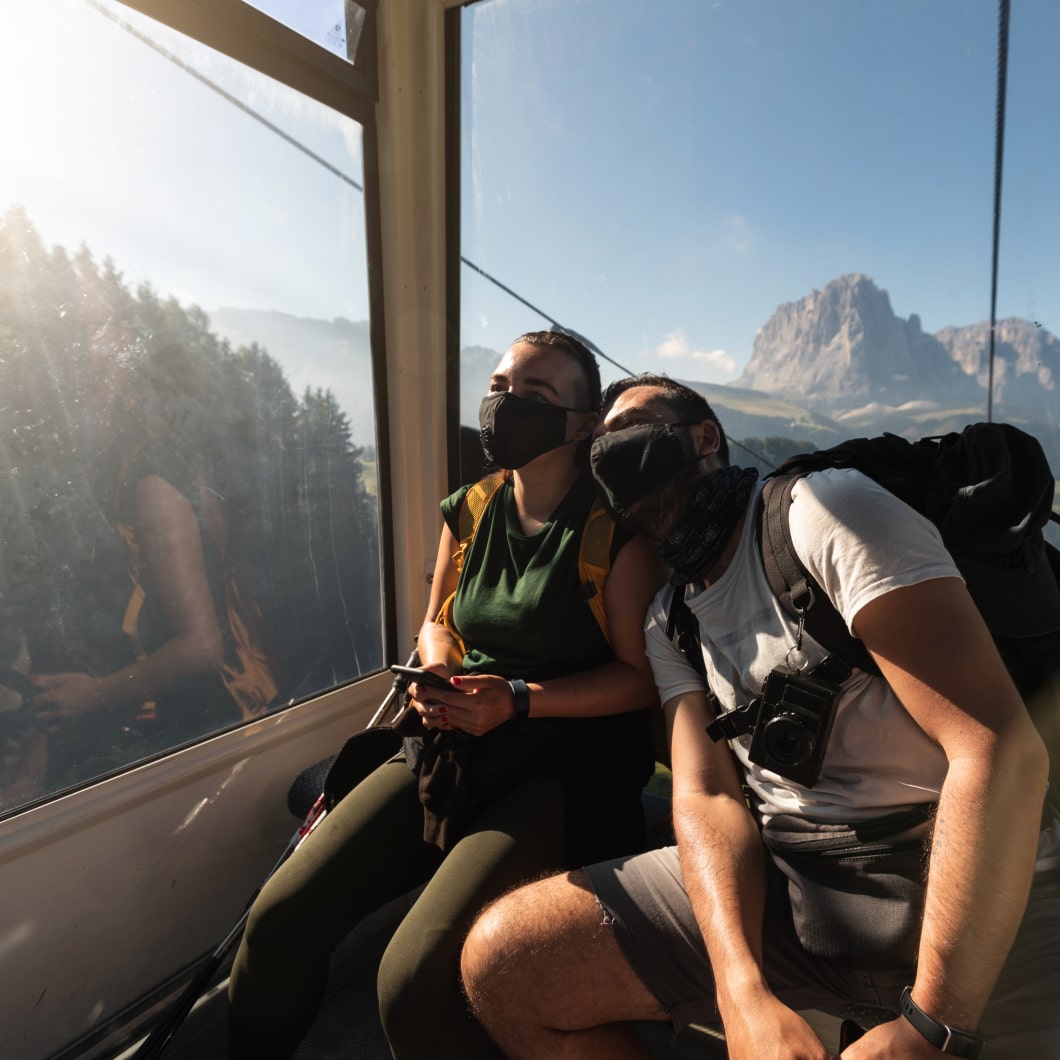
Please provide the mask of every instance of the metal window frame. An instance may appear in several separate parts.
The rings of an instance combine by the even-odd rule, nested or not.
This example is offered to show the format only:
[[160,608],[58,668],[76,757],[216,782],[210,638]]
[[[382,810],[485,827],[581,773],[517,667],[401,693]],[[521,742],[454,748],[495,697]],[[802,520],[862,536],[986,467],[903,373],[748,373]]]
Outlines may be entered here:
[[460,351],[462,332],[461,306],[462,196],[461,136],[462,90],[461,66],[462,56],[463,7],[452,7],[445,12],[445,113],[446,125],[445,148],[446,204],[446,411],[447,469],[450,492],[461,486],[460,391]]
[[378,0],[357,0],[367,13],[354,61],[343,59],[242,0],[117,0],[138,11],[364,124],[373,121],[373,109],[378,97],[375,15]]

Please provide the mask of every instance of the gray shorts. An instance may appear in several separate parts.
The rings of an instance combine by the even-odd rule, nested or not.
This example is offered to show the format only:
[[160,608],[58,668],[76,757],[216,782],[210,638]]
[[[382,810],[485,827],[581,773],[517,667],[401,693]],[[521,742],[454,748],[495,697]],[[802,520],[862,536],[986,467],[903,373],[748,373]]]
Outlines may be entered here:
[[[630,966],[671,1017],[677,1031],[692,1023],[719,1023],[711,966],[683,884],[675,846],[591,866],[583,870]],[[1021,928],[980,1026],[988,1044],[981,1055],[992,1060],[1055,1060],[1060,1054],[1060,1009],[1055,998],[1060,976],[1060,874],[1055,869],[1039,872]],[[869,1026],[897,1016],[900,992],[915,979],[913,968],[863,971],[840,967],[809,955],[800,945],[792,925],[782,876],[771,873],[763,936],[764,972],[776,996],[795,1010],[815,1009]]]

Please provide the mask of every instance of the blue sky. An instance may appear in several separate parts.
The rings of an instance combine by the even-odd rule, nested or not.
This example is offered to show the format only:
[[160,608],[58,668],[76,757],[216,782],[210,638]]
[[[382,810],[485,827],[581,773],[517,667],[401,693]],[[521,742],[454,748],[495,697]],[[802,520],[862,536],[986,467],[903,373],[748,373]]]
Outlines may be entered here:
[[[890,293],[897,314],[919,313],[926,330],[988,319],[997,11],[992,0],[485,0],[464,11],[463,254],[629,367],[716,382],[734,379],[751,355],[755,333],[779,304],[799,299],[845,272],[864,272]],[[21,202],[48,241],[109,253],[131,282],[146,281],[186,303],[271,309],[324,319],[367,316],[361,195],[104,18],[84,0],[40,0],[7,10],[0,42],[0,90],[9,104],[0,115],[0,208]],[[1060,333],[1060,201],[1054,192],[1058,162],[1060,5],[1050,0],[1013,0],[999,316],[1024,316]],[[345,172],[361,180],[360,141],[356,125],[120,7],[111,6]],[[463,343],[498,349],[542,320],[464,269]],[[261,0],[260,6],[320,37],[341,13],[341,0]]]
[[[701,2],[697,0],[586,0],[571,4],[497,0],[466,10],[465,253],[629,366],[720,382],[734,378],[750,356],[756,331],[780,303],[796,300],[845,272],[865,272],[890,293],[895,312],[920,315],[926,330],[988,319],[993,182],[997,8],[985,0],[891,0],[885,3],[844,0]],[[1060,241],[1060,204],[1054,194],[1060,86],[1054,55],[1060,40],[1060,6],[1046,0],[1014,0],[1013,7],[999,315],[1027,316],[1059,329],[1060,279],[1054,250]],[[521,327],[522,314],[475,281],[465,291],[465,335],[480,332],[486,345]]]

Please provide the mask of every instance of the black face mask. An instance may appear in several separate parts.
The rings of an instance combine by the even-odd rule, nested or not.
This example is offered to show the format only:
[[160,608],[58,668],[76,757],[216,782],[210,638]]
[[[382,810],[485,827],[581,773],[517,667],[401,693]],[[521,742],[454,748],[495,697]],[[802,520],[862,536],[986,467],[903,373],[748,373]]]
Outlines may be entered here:
[[701,458],[696,451],[690,431],[674,429],[690,427],[689,421],[669,424],[644,424],[603,435],[594,441],[591,451],[591,465],[593,474],[604,494],[609,507],[616,518],[622,518],[636,504],[653,491],[666,484],[684,469]]
[[566,443],[566,412],[571,411],[582,411],[523,397],[504,391],[489,394],[482,400],[479,411],[481,443],[487,459],[491,464],[504,469],[519,469],[537,457]]

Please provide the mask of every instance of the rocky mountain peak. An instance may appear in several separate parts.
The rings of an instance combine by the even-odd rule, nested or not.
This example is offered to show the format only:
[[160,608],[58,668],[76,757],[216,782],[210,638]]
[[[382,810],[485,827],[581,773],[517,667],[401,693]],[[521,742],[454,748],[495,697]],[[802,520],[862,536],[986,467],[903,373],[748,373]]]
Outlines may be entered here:
[[868,400],[899,404],[923,395],[925,385],[949,387],[953,396],[976,388],[933,336],[924,334],[918,316],[902,319],[894,313],[889,296],[867,276],[855,273],[842,276],[798,301],[780,306],[756,336],[752,357],[734,385],[802,397],[813,407],[823,409],[849,408]]

